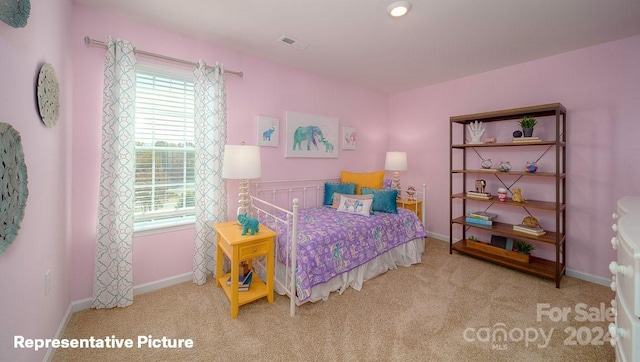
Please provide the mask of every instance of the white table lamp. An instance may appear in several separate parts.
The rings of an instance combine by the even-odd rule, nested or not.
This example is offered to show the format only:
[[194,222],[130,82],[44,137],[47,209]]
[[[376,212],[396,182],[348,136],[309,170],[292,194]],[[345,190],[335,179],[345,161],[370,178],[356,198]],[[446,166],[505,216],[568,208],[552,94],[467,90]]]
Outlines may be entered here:
[[241,179],[239,189],[239,206],[237,211],[237,215],[245,213],[249,213],[250,209],[249,188],[249,179],[261,178],[261,167],[260,146],[244,145],[244,141],[241,145],[225,145],[223,163],[222,178],[229,179]]
[[400,191],[400,182],[399,171],[407,171],[407,156],[406,152],[387,152],[386,155],[385,166],[385,170],[390,171],[394,171],[393,175],[392,188],[398,190],[398,198],[401,198]]

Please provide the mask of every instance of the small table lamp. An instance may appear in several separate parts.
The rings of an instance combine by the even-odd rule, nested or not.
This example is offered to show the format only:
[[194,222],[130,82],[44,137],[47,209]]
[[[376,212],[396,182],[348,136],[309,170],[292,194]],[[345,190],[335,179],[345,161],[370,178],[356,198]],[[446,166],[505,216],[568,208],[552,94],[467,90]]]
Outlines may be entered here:
[[406,152],[387,152],[386,155],[385,166],[385,170],[390,171],[394,171],[392,184],[392,188],[398,190],[398,198],[401,198],[400,191],[400,184],[399,171],[407,171],[407,156]]
[[223,163],[222,178],[229,179],[241,179],[239,189],[239,206],[237,211],[237,215],[248,213],[250,208],[249,189],[249,179],[261,178],[261,166],[260,147],[245,145],[243,141],[241,145],[225,145]]

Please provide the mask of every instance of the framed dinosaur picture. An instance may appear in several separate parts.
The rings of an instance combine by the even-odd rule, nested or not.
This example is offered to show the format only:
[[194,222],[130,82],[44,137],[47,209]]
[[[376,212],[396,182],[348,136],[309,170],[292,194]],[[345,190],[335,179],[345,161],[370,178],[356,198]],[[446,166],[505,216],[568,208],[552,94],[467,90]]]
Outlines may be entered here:
[[257,119],[257,145],[262,146],[266,146],[277,147],[279,144],[279,136],[280,132],[279,125],[279,119],[270,117],[258,116]]
[[286,157],[319,158],[338,158],[340,136],[339,134],[338,119],[329,117],[286,111]]

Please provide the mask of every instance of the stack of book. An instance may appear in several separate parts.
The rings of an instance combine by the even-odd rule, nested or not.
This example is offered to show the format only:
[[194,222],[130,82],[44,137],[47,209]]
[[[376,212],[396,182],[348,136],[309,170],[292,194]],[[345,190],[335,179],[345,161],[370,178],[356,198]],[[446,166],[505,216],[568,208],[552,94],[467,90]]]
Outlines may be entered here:
[[[251,283],[253,272],[252,270],[248,270],[250,271],[245,275],[241,275],[239,279],[238,288],[239,291],[248,291],[251,284]],[[231,286],[231,277],[229,277],[227,281],[227,285]]]
[[537,137],[519,137],[517,138],[513,138],[513,142],[516,143],[520,143],[537,142],[541,142],[541,139]]
[[492,199],[493,196],[489,193],[484,193],[472,191],[468,191],[465,196],[473,198],[483,199],[487,200]]
[[466,222],[472,224],[484,226],[492,226],[494,218],[497,218],[497,214],[487,213],[489,212],[480,211],[482,212],[475,212],[469,213],[466,217]]
[[522,224],[518,224],[513,226],[513,230],[516,231],[530,235],[536,236],[540,236],[546,234],[546,231],[544,230],[539,226],[534,227],[526,226]]

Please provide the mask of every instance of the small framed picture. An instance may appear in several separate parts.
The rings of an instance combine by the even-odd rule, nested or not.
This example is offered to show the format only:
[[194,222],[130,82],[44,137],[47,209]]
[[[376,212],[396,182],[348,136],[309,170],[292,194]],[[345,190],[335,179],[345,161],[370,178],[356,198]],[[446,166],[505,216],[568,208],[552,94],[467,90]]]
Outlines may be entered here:
[[343,127],[342,132],[343,136],[342,143],[342,149],[345,150],[356,150],[356,128],[350,127]]
[[257,119],[257,145],[261,146],[265,146],[276,147],[279,145],[279,119],[270,117],[258,116]]

